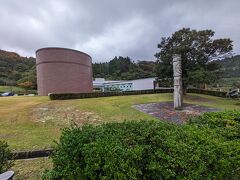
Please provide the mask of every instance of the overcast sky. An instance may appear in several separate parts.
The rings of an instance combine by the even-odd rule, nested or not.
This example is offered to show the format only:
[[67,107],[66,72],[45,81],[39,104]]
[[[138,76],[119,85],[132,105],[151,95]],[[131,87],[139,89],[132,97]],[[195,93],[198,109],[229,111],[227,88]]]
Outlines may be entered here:
[[184,27],[188,27],[199,30],[206,29],[211,29],[216,32],[215,37],[230,38],[234,41],[234,52],[240,54],[240,0],[0,0],[0,49],[14,51],[24,56],[35,56],[35,51],[40,48],[49,46],[71,48],[86,52],[93,57],[93,62],[108,61],[115,56],[128,56],[135,60],[155,60],[154,55],[157,51],[157,45],[160,41],[162,37],[169,36],[177,30]]

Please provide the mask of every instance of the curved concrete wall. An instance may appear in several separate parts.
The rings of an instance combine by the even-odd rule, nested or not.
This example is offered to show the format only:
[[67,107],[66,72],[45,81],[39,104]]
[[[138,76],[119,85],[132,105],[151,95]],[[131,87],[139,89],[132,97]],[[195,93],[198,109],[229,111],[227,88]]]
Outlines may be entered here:
[[38,91],[38,95],[48,95],[48,93],[84,93],[93,91],[92,74],[92,65],[91,58],[88,54],[78,51],[70,49],[60,48],[43,48],[36,51],[37,78]]

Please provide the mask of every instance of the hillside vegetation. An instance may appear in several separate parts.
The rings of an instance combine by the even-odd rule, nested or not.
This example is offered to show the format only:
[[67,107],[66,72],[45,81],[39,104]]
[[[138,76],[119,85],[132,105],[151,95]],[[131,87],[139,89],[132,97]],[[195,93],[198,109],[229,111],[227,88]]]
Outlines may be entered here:
[[220,65],[221,63],[222,69],[222,77],[225,78],[240,77],[240,55],[237,55],[230,58],[228,58],[221,60],[219,60]]
[[[93,63],[93,74],[94,78],[102,77],[103,78],[113,80],[127,80],[138,79],[143,78],[156,77],[156,62],[143,60],[144,61],[134,61],[128,57],[123,57],[119,56],[114,58],[108,62],[98,63]],[[36,59],[32,57],[23,57],[14,52],[10,52],[2,50],[0,50],[0,85],[8,86],[17,85],[20,83],[28,81],[33,84],[32,89],[36,89],[36,68],[35,63]],[[240,76],[240,54],[233,57],[215,61],[220,64],[221,70],[221,77],[225,79],[219,81],[220,85],[224,86],[226,81],[228,86],[234,86],[234,84],[238,83]],[[229,82],[227,78],[234,78]]]
[[[94,77],[103,77],[107,79],[118,79],[127,80],[143,78],[154,77],[156,76],[156,62],[152,61],[139,61],[135,62],[128,57],[125,58],[120,56],[121,57],[116,57],[110,61],[109,62],[99,63],[94,63],[93,65],[93,69]],[[240,55],[237,55],[230,58],[228,58],[221,60],[219,60],[215,61],[219,64],[221,73],[221,78],[228,78],[239,77],[240,79]],[[231,85],[236,81],[231,81],[230,85]]]
[[98,77],[115,80],[128,80],[144,78],[155,77],[156,76],[155,69],[155,65],[156,65],[154,61],[139,61],[135,62],[128,57],[123,57],[119,56],[114,58],[108,62],[100,63],[94,63],[93,66],[93,74],[95,78]]
[[2,50],[0,50],[0,85],[9,86],[16,85],[19,83],[28,81],[32,82],[34,87],[36,88],[36,73],[35,62],[35,58],[29,57],[23,57],[14,52],[10,52]]

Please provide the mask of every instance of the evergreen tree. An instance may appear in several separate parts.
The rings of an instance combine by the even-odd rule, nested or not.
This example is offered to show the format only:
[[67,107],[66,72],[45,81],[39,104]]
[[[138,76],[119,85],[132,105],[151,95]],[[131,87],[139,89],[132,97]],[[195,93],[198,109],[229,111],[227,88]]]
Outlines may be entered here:
[[182,71],[184,90],[187,85],[196,83],[198,76],[202,75],[206,78],[202,78],[198,83],[211,83],[217,80],[219,73],[217,72],[220,68],[219,64],[214,60],[223,58],[230,53],[231,53],[233,45],[231,40],[227,38],[225,39],[213,39],[214,31],[210,30],[203,30],[199,31],[186,28],[184,28],[174,33],[169,37],[164,37],[158,46],[158,48],[161,50],[154,55],[157,59],[157,65],[156,69],[157,75],[159,79],[168,79],[173,77],[172,60],[173,54],[180,54],[182,58]]

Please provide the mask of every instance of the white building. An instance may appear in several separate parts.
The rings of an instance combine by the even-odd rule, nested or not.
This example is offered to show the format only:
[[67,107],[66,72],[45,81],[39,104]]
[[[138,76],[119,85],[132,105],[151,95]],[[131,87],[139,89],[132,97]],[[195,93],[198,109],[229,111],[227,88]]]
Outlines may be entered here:
[[155,77],[153,78],[149,78],[141,79],[133,80],[131,81],[133,86],[133,90],[143,90],[154,89],[154,82],[156,78]]
[[126,91],[143,90],[154,89],[154,82],[156,78],[149,78],[133,80],[125,81],[105,81],[104,78],[96,78],[94,82],[93,80],[93,86],[95,89],[99,89],[103,91]]

